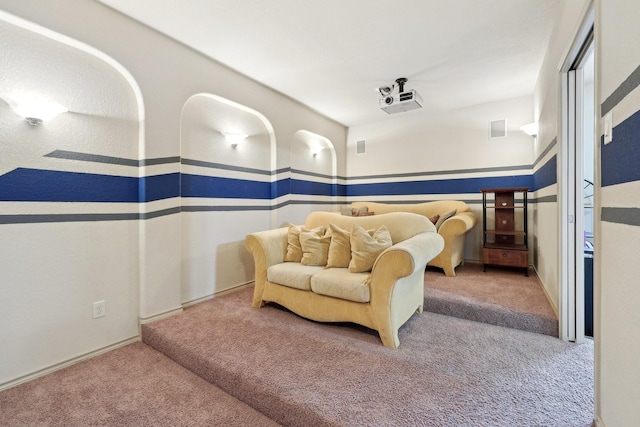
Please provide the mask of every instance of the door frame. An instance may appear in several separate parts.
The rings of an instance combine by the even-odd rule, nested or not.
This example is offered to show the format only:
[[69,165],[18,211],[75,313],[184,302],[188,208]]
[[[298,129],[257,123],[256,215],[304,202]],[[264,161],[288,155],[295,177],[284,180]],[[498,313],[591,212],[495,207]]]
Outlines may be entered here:
[[561,339],[567,341],[583,342],[585,338],[584,331],[584,286],[576,286],[577,283],[584,283],[583,250],[583,237],[575,230],[584,230],[582,211],[576,209],[576,197],[582,197],[582,184],[584,176],[583,165],[584,152],[581,144],[575,143],[581,139],[584,130],[582,112],[576,105],[582,105],[582,93],[575,88],[583,84],[583,74],[580,61],[587,55],[582,55],[587,47],[594,48],[593,32],[595,17],[593,4],[591,2],[570,48],[559,67],[562,98],[560,114],[560,141],[558,151],[558,202],[559,248],[559,330]]

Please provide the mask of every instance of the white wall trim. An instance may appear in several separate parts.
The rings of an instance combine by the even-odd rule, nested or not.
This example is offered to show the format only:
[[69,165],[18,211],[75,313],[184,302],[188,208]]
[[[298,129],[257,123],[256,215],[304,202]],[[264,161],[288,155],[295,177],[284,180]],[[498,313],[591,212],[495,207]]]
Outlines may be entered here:
[[593,1],[588,1],[582,12],[582,17],[574,30],[571,43],[561,59],[558,69],[558,79],[557,88],[559,95],[557,116],[558,120],[557,160],[558,174],[558,229],[559,233],[558,250],[558,265],[559,303],[558,301],[560,339],[567,341],[579,340],[583,335],[576,337],[576,331],[575,318],[571,317],[577,313],[573,305],[577,302],[575,296],[571,294],[570,286],[574,283],[573,271],[568,267],[573,264],[575,254],[569,254],[568,240],[570,236],[570,229],[573,225],[568,222],[571,211],[570,200],[568,200],[569,189],[566,174],[574,171],[568,171],[569,152],[573,129],[569,125],[569,107],[570,103],[568,91],[570,86],[570,76],[569,72],[574,60],[587,38],[589,31],[594,25],[595,11]]
[[218,292],[194,299],[183,303],[181,307],[186,308],[192,306],[205,301],[210,300],[216,297],[231,293],[239,290],[247,288],[254,285],[254,281],[250,281],[248,282],[242,283]]
[[549,294],[541,279],[540,278],[540,274],[539,274],[535,265],[531,265],[531,266],[534,270],[536,272],[537,280],[540,286],[541,287],[546,298],[554,312],[557,318],[559,315],[558,307]]
[[139,323],[140,325],[148,323],[165,318],[170,317],[174,315],[179,314],[183,311],[182,307],[170,310],[144,318],[140,317],[139,319]]
[[142,341],[140,334],[132,337],[110,345],[55,364],[17,378],[0,384],[0,392],[35,379],[42,377],[75,364],[92,358],[125,346],[131,344]]

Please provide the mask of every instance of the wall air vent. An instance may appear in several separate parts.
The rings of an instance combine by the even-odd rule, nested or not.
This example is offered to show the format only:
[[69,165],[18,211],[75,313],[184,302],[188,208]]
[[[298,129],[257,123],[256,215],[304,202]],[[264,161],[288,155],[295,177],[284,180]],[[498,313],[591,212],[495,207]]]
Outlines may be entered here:
[[503,119],[490,122],[489,136],[490,139],[494,139],[505,138],[507,135],[507,119]]

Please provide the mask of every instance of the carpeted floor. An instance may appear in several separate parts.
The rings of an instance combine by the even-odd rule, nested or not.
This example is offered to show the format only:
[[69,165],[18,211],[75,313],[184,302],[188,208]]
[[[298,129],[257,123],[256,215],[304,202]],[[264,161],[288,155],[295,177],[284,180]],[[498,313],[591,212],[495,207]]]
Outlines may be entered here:
[[446,277],[441,270],[430,268],[425,272],[425,310],[432,312],[490,324],[550,335],[558,337],[558,319],[543,291],[535,272],[531,269],[528,278],[519,270],[490,267],[484,274],[482,264],[465,263],[465,265],[456,267],[456,277]]
[[0,426],[6,427],[27,426],[180,426],[268,426],[277,424],[255,410],[142,343],[136,343],[96,357],[4,391],[0,393]]
[[182,314],[143,326],[143,342],[119,349],[0,393],[0,426],[53,425],[206,425],[259,426],[277,423],[290,426],[582,426],[593,425],[593,342],[575,345],[546,335],[481,323],[428,312],[414,316],[400,329],[400,349],[383,348],[376,332],[350,324],[320,324],[303,319],[274,304],[256,310],[250,307],[252,287],[189,307]]
[[181,315],[143,326],[143,338],[146,343],[283,425],[302,426],[406,425],[415,426],[590,426],[593,418],[593,343],[577,345],[539,334],[489,325],[427,312],[413,317],[400,330],[400,349],[383,348],[376,333],[350,325],[313,323],[271,304],[258,310],[249,308],[252,289],[247,289],[193,306]]

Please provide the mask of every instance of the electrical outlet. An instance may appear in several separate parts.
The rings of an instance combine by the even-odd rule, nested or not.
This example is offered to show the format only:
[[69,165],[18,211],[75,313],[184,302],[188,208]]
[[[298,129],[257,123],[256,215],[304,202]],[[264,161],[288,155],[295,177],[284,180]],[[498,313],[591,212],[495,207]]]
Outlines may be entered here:
[[104,300],[96,302],[93,303],[93,319],[97,318],[102,317],[106,315],[106,305]]

